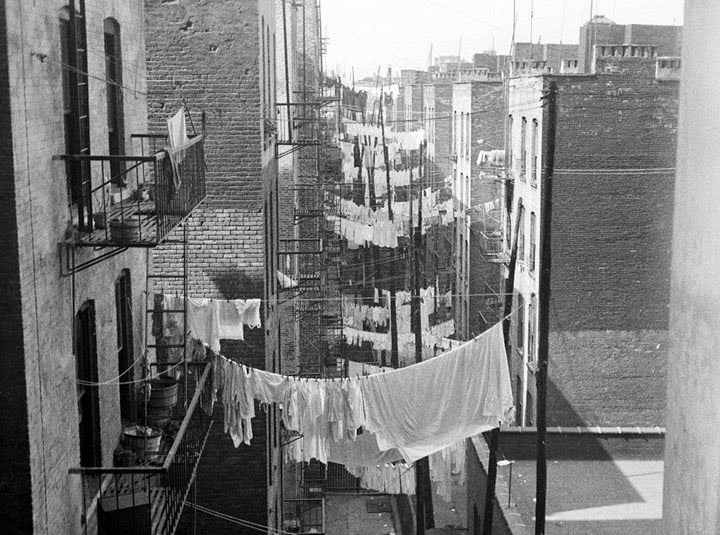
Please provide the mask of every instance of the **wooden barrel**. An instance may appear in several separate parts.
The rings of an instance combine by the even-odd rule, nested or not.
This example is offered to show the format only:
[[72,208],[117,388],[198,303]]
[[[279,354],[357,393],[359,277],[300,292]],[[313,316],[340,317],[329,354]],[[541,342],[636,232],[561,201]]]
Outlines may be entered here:
[[160,379],[155,379],[150,382],[150,397],[148,401],[148,410],[160,411],[174,407],[177,403],[178,389],[178,382],[174,379],[170,379],[162,378]]

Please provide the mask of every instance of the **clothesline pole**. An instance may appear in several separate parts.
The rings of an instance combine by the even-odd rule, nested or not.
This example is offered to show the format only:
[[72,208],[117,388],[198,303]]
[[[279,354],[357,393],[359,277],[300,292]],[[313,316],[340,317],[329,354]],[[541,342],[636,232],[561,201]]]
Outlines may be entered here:
[[536,487],[536,512],[535,535],[544,535],[545,531],[547,480],[546,438],[547,428],[546,413],[547,399],[547,385],[549,350],[549,321],[551,249],[552,195],[552,182],[554,167],[556,120],[557,84],[551,80],[548,89],[544,91],[543,98],[547,104],[548,121],[547,140],[544,146],[541,194],[540,264],[538,307],[538,343],[537,398],[537,464]]
[[[420,282],[421,276],[422,224],[423,154],[423,143],[421,143],[419,149],[418,188],[419,193],[417,226],[413,230],[413,273],[414,285],[411,303],[412,307],[415,344],[415,363],[422,362],[423,341],[422,332]],[[429,458],[425,457],[415,462],[416,478],[416,494],[417,498],[416,517],[417,535],[424,535],[425,529],[434,527],[434,514],[432,500],[432,490],[430,481]],[[412,201],[412,178],[410,184],[410,198]],[[411,177],[412,175],[412,154],[411,156]],[[411,230],[413,213],[411,209]]]
[[[390,288],[390,311],[391,353],[391,366],[397,368],[399,364],[396,300],[395,277],[395,262],[390,263],[390,275],[391,279]],[[386,173],[388,217],[390,222],[394,222],[394,217],[392,209],[392,192],[388,151],[386,142],[383,107],[384,91],[381,85],[380,104],[380,121],[383,149],[383,156],[385,165]],[[396,260],[397,252],[397,248],[394,248],[392,253]]]

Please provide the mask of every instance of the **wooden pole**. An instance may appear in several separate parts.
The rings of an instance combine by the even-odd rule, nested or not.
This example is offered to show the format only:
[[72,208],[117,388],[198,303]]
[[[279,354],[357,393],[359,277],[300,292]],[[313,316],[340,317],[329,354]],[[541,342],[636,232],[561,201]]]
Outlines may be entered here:
[[557,105],[557,83],[551,79],[548,90],[544,91],[543,98],[547,104],[547,129],[544,141],[543,168],[541,186],[540,264],[538,307],[538,367],[536,379],[537,397],[537,464],[536,487],[536,512],[535,535],[545,535],[545,524],[547,481],[546,439],[547,429],[546,413],[547,399],[547,384],[549,353],[549,319],[551,259],[552,186],[554,166]]
[[[423,143],[419,150],[420,159],[418,174],[419,193],[417,226],[413,230],[413,271],[414,277],[413,294],[411,303],[412,307],[415,345],[415,362],[420,363],[423,359],[422,355],[423,345],[421,311],[421,297],[420,293],[422,236],[422,224],[423,158]],[[425,457],[415,462],[417,507],[416,508],[416,534],[425,535],[425,529],[434,527],[434,514],[432,500],[432,492],[430,480],[429,459]],[[410,197],[412,200],[412,181],[410,181]],[[413,213],[411,209],[411,222]]]
[[[390,275],[390,320],[391,342],[391,366],[397,368],[399,363],[396,299],[395,281],[394,277],[395,273],[395,262],[391,262],[389,267]],[[383,107],[384,93],[381,88],[380,105],[380,120],[383,148],[383,156],[385,165],[386,173],[388,217],[391,223],[394,219],[392,208],[392,187],[390,173],[388,149],[387,149],[383,114],[382,107]],[[397,250],[392,252],[396,256]]]

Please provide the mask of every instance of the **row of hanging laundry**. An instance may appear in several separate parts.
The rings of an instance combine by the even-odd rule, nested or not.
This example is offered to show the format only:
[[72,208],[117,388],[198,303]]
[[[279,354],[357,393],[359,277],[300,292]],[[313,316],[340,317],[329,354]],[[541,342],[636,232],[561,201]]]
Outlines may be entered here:
[[[421,128],[416,130],[396,132],[389,128],[385,128],[385,144],[395,143],[400,150],[418,150],[420,146],[425,140],[425,131]],[[345,125],[346,140],[349,136],[350,140],[355,137],[362,138],[364,137],[372,139],[376,138],[383,139],[383,132],[382,128],[374,125],[348,122]]]
[[505,151],[501,149],[495,149],[488,151],[479,150],[478,157],[476,163],[480,166],[488,166],[501,167],[505,165]]
[[382,306],[376,306],[365,304],[356,304],[350,295],[344,294],[342,297],[342,313],[347,325],[361,327],[364,322],[369,322],[376,326],[384,327],[388,324],[390,317],[390,311],[388,307]]
[[244,327],[257,328],[261,327],[260,309],[261,299],[238,299],[230,300],[187,297],[187,316],[183,319],[184,297],[166,294],[154,294],[155,304],[162,306],[158,310],[174,311],[153,315],[154,324],[152,332],[156,336],[161,335],[169,338],[175,336],[183,337],[183,329],[190,333],[190,338],[203,340],[214,352],[220,352],[220,339],[244,340]]
[[502,324],[498,324],[474,339],[444,354],[417,364],[388,372],[338,380],[304,379],[257,370],[221,356],[215,357],[211,400],[217,399],[217,392],[222,390],[226,432],[230,434],[236,447],[242,443],[249,444],[252,438],[251,420],[255,415],[254,400],[267,404],[280,402],[285,429],[301,434],[301,438],[286,446],[286,459],[293,461],[328,461],[355,467],[382,465],[395,462],[411,463],[511,420],[513,415],[513,401],[504,343]]
[[349,241],[349,245],[362,246],[376,245],[380,247],[395,248],[398,246],[398,233],[394,223],[387,221],[380,221],[371,225],[354,221],[338,216],[330,215],[326,215],[326,219],[333,224],[333,232]]

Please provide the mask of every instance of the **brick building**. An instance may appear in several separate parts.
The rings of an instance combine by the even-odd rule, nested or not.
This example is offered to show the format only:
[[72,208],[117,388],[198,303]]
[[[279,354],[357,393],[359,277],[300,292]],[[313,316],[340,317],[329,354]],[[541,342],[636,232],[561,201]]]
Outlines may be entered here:
[[[71,2],[3,2],[0,6],[0,91],[2,103],[2,184],[3,258],[0,269],[3,298],[0,308],[5,369],[0,380],[0,422],[6,438],[0,442],[0,456],[3,466],[0,520],[6,533],[82,533],[84,520],[91,522],[95,501],[84,510],[80,476],[67,471],[78,466],[111,466],[122,428],[135,413],[135,390],[118,384],[118,375],[128,382],[140,377],[140,368],[133,365],[143,352],[142,322],[144,312],[145,250],[137,248],[97,249],[86,242],[96,228],[94,219],[112,202],[127,198],[138,182],[107,181],[109,174],[116,171],[109,155],[140,154],[140,144],[130,134],[146,132],[145,55],[141,1],[86,0]],[[110,382],[101,388],[96,382]]]
[[[276,121],[276,8],[273,0],[244,0],[230,3],[218,0],[195,3],[154,0],[145,1],[148,81],[148,106],[151,131],[162,131],[165,119],[185,102],[196,127],[200,122],[200,109],[207,113],[207,198],[189,220],[189,294],[194,297],[232,299],[263,298],[263,328],[245,330],[245,341],[222,341],[221,350],[225,356],[254,367],[271,371],[280,371],[277,267],[278,239],[278,185],[275,141]],[[230,438],[223,433],[223,425],[214,426],[198,476],[198,504],[271,527],[281,524],[279,432],[277,406],[258,411],[253,423],[253,444],[234,449]],[[155,256],[155,269],[175,270],[179,254],[176,246],[162,246]],[[207,531],[224,534],[234,530],[232,524],[198,513],[198,526]],[[215,419],[222,422],[222,407],[217,407]]]
[[678,80],[655,78],[658,60],[654,47],[631,47],[597,46],[595,74],[585,75],[515,77],[509,80],[509,176],[514,182],[512,221],[520,220],[512,334],[511,375],[517,399],[518,424],[529,426],[535,423],[538,288],[543,152],[547,139],[547,110],[540,101],[552,80],[558,84],[558,108],[552,200],[552,256],[548,401],[548,425],[660,425],[664,421],[665,391],[665,362],[668,338],[669,263],[678,99]]
[[[676,57],[680,55],[682,32],[682,26],[628,24],[628,25],[617,24],[608,18],[598,14],[579,29],[579,41],[577,57],[579,61],[578,67],[579,73],[589,73],[593,67],[593,53],[595,45],[604,45],[622,43],[637,45],[652,45],[656,47],[657,56],[663,56]],[[567,56],[560,59],[569,59]]]
[[398,122],[394,128],[397,131],[412,131],[422,127],[423,109],[423,85],[429,82],[429,76],[426,71],[406,69],[401,71],[399,91],[399,97],[397,101],[397,106],[403,106],[402,117],[397,118],[403,122]]
[[503,92],[501,83],[464,82],[452,84],[452,130],[453,194],[456,204],[454,260],[455,264],[455,312],[456,332],[460,339],[467,339],[481,332],[478,321],[481,301],[477,295],[487,293],[484,289],[487,277],[496,278],[488,273],[483,273],[485,267],[480,256],[480,232],[482,225],[479,209],[498,195],[494,180],[481,174],[481,167],[478,162],[478,152],[496,147],[502,147],[503,137]]
[[436,181],[443,180],[452,173],[451,151],[452,113],[452,97],[453,85],[449,83],[426,84],[423,89],[423,114],[427,145],[427,156],[429,167],[428,171]]
[[547,73],[559,73],[561,70],[561,65],[563,61],[572,60],[576,60],[578,56],[578,45],[567,44],[539,43],[523,43],[521,42],[514,45],[512,59],[512,69],[514,73],[525,71],[529,68],[540,69]]

